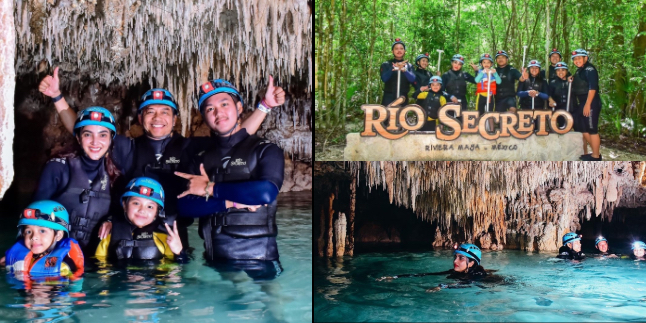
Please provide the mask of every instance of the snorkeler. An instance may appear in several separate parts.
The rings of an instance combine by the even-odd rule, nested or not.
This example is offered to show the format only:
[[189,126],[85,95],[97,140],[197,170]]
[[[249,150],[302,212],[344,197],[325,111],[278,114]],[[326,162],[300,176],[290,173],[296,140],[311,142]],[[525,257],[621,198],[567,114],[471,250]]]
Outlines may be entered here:
[[416,274],[407,274],[392,276],[384,276],[375,280],[380,281],[386,280],[389,281],[400,278],[407,277],[419,277],[431,275],[448,275],[447,278],[456,279],[461,280],[457,283],[451,284],[440,284],[439,286],[426,290],[426,292],[433,292],[441,290],[443,288],[462,288],[469,287],[471,282],[475,280],[480,280],[485,277],[490,276],[484,268],[480,265],[481,255],[481,250],[476,246],[472,244],[461,244],[454,252],[454,267],[453,269],[441,272]]
[[564,235],[562,239],[563,241],[563,246],[559,249],[559,253],[557,258],[563,259],[580,260],[585,258],[585,254],[581,252],[581,243],[580,241],[582,236],[573,232],[571,232]]
[[646,260],[646,258],[644,258],[646,247],[646,243],[645,243],[641,241],[637,241],[632,244],[631,249],[633,251],[633,255],[631,255],[631,259],[636,260]]

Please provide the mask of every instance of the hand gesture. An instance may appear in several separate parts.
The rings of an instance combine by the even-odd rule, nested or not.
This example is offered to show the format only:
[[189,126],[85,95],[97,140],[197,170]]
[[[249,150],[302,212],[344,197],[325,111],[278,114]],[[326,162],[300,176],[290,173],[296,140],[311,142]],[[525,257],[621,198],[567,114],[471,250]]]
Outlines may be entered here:
[[264,99],[265,103],[271,108],[284,104],[285,100],[285,94],[284,90],[280,87],[274,86],[273,77],[269,74],[269,82],[267,90]]
[[424,92],[427,91],[428,91],[429,87],[430,86],[422,86],[420,89],[420,91]]
[[452,96],[451,99],[453,103],[458,103],[459,102],[457,98],[454,96]]
[[99,232],[99,238],[102,240],[106,238],[110,233],[112,228],[112,223],[108,221],[105,221],[101,226]]
[[470,65],[474,70],[476,72],[479,70],[478,65],[477,65],[473,63],[469,63]]
[[549,100],[549,104],[550,106],[555,107],[557,105],[555,101],[550,97]]
[[573,82],[573,76],[571,76],[568,78],[568,82]]
[[176,221],[173,221],[173,229],[171,230],[167,223],[164,223],[165,226],[168,233],[168,237],[166,241],[171,250],[175,255],[179,255],[181,252],[183,248],[179,234],[177,228]]
[[529,93],[531,97],[536,97],[538,94],[538,92],[534,90],[530,90]]
[[438,70],[436,73],[437,76],[441,76],[441,72]]
[[39,85],[39,91],[45,95],[51,97],[55,97],[61,94],[59,87],[59,79],[58,75],[59,67],[56,67],[53,72],[53,76],[48,75],[43,79]]
[[200,196],[204,196],[206,192],[205,191],[206,186],[209,182],[209,178],[205,171],[203,164],[200,164],[200,169],[201,175],[195,175],[179,172],[175,172],[175,176],[176,175],[189,180],[188,189],[178,196],[177,198],[181,198],[185,196],[190,194]]
[[527,68],[523,68],[522,76],[523,80],[527,80],[529,77],[529,75],[527,71]]

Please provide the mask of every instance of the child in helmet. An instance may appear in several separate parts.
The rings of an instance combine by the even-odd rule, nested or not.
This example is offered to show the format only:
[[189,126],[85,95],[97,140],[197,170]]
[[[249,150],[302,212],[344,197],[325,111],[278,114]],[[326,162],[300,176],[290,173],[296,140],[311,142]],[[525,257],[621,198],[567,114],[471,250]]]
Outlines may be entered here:
[[632,244],[631,249],[634,253],[630,256],[633,260],[637,260],[639,261],[646,260],[645,256],[644,258],[646,247],[646,243],[645,243],[641,241],[637,241]]
[[141,260],[158,260],[162,258],[181,261],[186,258],[179,235],[176,222],[173,222],[173,229],[164,223],[167,233],[158,231],[158,228],[164,216],[164,191],[161,185],[155,180],[144,177],[139,177],[132,180],[127,184],[126,191],[120,198],[125,211],[123,216],[114,216],[112,233],[102,240],[96,251],[96,257],[100,259],[110,258],[120,260],[130,259]]
[[[568,71],[568,65],[563,62],[559,62],[554,65],[554,73],[557,77],[552,78],[550,72],[549,95],[549,106],[555,110],[566,110],[568,107],[568,93],[570,82],[567,77]],[[570,95],[569,111],[571,112],[575,108],[573,95]],[[562,117],[557,119],[558,128],[564,127],[566,120]]]
[[585,258],[585,254],[581,252],[581,243],[580,241],[582,236],[573,232],[571,232],[564,235],[562,239],[563,245],[559,250],[559,255],[557,255],[557,258],[563,259],[580,260]]
[[[481,57],[479,62],[482,68],[479,70],[475,80],[477,85],[476,88],[476,106],[481,116],[485,113],[487,102],[489,105],[489,112],[494,111],[494,106],[496,91],[496,85],[501,83],[501,79],[496,69],[492,68],[494,62],[490,54],[483,54]],[[489,128],[493,130],[493,120],[490,118]]]
[[442,79],[438,76],[432,76],[428,84],[428,88],[431,90],[423,93],[427,93],[425,99],[421,102],[420,106],[426,111],[427,119],[420,131],[435,131],[440,107],[444,106],[449,99],[449,95],[445,92],[441,91],[442,85]]
[[431,77],[431,73],[425,69],[428,67],[429,59],[428,53],[417,55],[415,62],[416,68],[414,72],[415,76],[415,81],[414,85],[415,91],[412,97],[416,99],[416,104],[421,106],[428,93],[426,92],[430,89],[429,82]]
[[68,237],[69,217],[68,213],[64,206],[54,201],[44,200],[31,203],[22,213],[18,224],[19,230],[19,235],[23,238],[14,244],[5,254],[2,264],[6,266],[8,272],[13,273],[19,279],[29,277],[33,278],[62,276],[74,279],[80,278],[84,271],[84,259],[83,254],[77,242],[73,239]]

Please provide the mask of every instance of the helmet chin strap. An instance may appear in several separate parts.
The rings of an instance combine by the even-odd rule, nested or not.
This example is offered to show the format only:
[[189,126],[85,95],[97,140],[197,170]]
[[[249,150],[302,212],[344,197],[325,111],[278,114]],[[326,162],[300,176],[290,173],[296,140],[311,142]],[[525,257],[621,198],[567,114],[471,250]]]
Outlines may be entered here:
[[234,130],[235,130],[238,125],[238,121],[240,120],[240,114],[238,114],[236,120],[236,121],[233,127],[229,130],[223,133],[217,132],[213,132],[216,134],[221,137],[223,137],[228,136],[230,139],[230,136]]

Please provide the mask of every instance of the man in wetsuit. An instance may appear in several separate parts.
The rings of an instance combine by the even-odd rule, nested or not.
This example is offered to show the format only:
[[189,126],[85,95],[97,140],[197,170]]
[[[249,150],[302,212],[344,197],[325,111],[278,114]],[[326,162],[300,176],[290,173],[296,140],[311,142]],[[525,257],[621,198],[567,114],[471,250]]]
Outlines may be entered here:
[[[547,79],[548,82],[549,83],[556,78],[556,73],[555,68],[557,63],[561,62],[562,58],[561,52],[556,49],[552,49],[548,56],[550,63],[549,68],[548,66],[549,74],[549,79]],[[545,70],[542,70],[541,73],[543,77],[543,79],[546,79],[545,76]],[[568,78],[571,75],[568,70],[567,74]]]
[[[276,145],[254,135],[250,135],[239,124],[239,117],[243,110],[243,98],[231,83],[223,80],[213,80],[203,84],[200,88],[198,105],[206,123],[212,131],[212,137],[206,138],[199,150],[186,152],[190,160],[184,173],[175,173],[188,180],[188,189],[178,197],[178,207],[182,216],[199,217],[199,231],[205,245],[205,258],[220,270],[229,272],[243,270],[254,280],[271,280],[282,272],[276,240],[277,233],[276,218],[276,198],[283,182],[284,170],[284,152]],[[224,200],[259,206],[255,211],[237,206],[225,207]]]
[[383,97],[381,103],[382,106],[387,106],[397,98],[398,73],[400,73],[399,78],[399,96],[405,96],[405,100],[402,105],[403,106],[408,105],[408,93],[410,89],[410,86],[415,84],[415,76],[412,65],[406,61],[403,61],[406,49],[405,45],[398,37],[391,47],[394,58],[383,63],[382,64],[380,70],[381,79],[385,84]]
[[[578,118],[579,127],[583,133],[584,154],[579,159],[586,161],[601,161],[602,157],[600,154],[600,137],[598,131],[598,124],[602,106],[602,102],[599,93],[599,76],[597,70],[588,60],[588,52],[582,49],[578,49],[572,52],[572,58],[575,64],[578,68],[573,78],[572,93],[578,102],[575,120],[575,124]],[[592,154],[587,154],[587,143],[592,147]]]
[[599,257],[618,258],[619,256],[610,252],[608,246],[608,244],[607,239],[602,236],[599,236],[595,241],[595,248],[599,251],[595,256]]
[[577,260],[581,260],[585,258],[585,254],[581,252],[581,236],[575,233],[571,232],[564,235],[562,239],[564,245],[559,249],[559,253],[556,258],[564,259]]
[[521,77],[521,73],[512,66],[508,64],[508,54],[503,50],[499,50],[495,56],[497,64],[496,70],[501,79],[501,83],[497,87],[497,91],[495,105],[495,112],[504,112],[508,111],[514,113],[517,111],[516,95],[516,83]]

